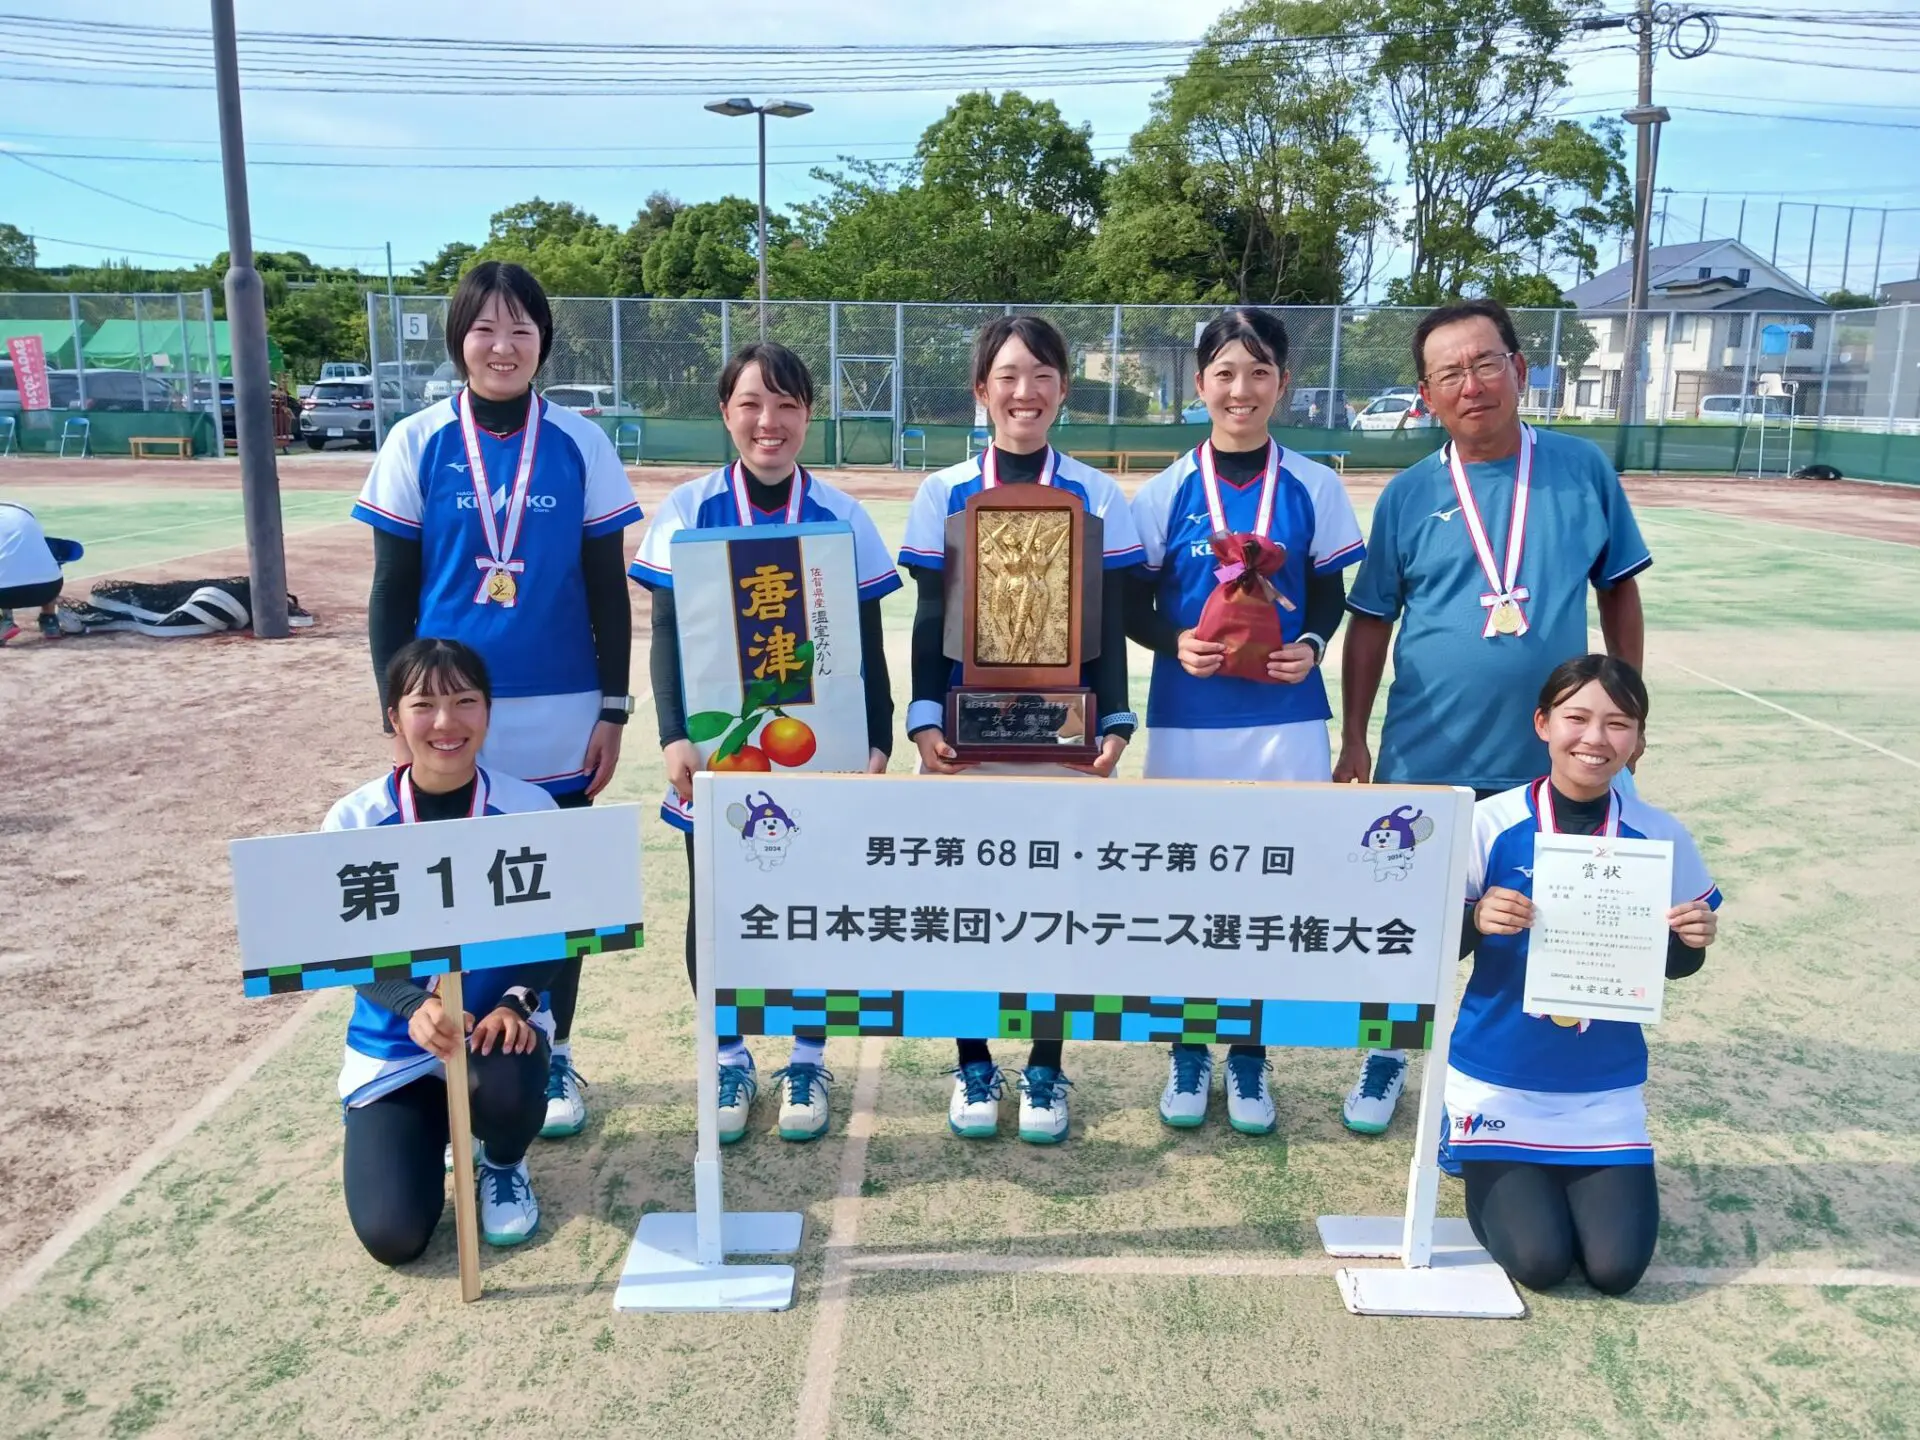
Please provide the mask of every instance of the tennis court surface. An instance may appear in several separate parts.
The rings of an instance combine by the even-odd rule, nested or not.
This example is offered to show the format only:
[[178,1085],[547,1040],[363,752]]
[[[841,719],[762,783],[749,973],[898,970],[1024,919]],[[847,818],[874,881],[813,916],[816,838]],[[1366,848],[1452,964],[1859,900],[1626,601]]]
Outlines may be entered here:
[[[1403,1203],[1413,1104],[1378,1141],[1348,1135],[1337,1113],[1357,1060],[1348,1051],[1275,1052],[1279,1133],[1253,1139],[1223,1124],[1176,1134],[1156,1118],[1165,1058],[1153,1047],[1070,1045],[1074,1138],[1054,1150],[948,1136],[944,1042],[833,1040],[834,1129],[813,1146],[781,1144],[765,1090],[752,1135],[725,1157],[730,1206],[807,1212],[796,1307],[776,1316],[614,1315],[612,1285],[640,1214],[691,1207],[692,1010],[679,947],[686,895],[679,837],[647,822],[648,949],[589,960],[574,1048],[593,1112],[585,1134],[531,1152],[543,1230],[521,1250],[483,1253],[487,1298],[460,1305],[449,1215],[423,1261],[393,1273],[364,1257],[344,1221],[334,1078],[350,996],[241,1000],[224,852],[230,836],[314,828],[328,804],[385,764],[364,633],[370,542],[345,516],[366,460],[323,456],[283,462],[290,586],[318,623],[288,643],[98,636],[0,651],[0,715],[9,757],[0,821],[9,856],[0,973],[13,1002],[0,1053],[14,1126],[0,1138],[0,1406],[9,1436],[445,1435],[882,1436],[1908,1434],[1920,1409],[1920,994],[1911,921],[1920,887],[1920,493],[1848,484],[1667,480],[1629,482],[1657,564],[1644,577],[1653,714],[1641,792],[1690,824],[1729,900],[1707,969],[1670,990],[1648,1086],[1665,1217],[1653,1276],[1629,1298],[1609,1301],[1574,1283],[1511,1323],[1357,1319],[1343,1310],[1313,1228],[1320,1213],[1395,1214]],[[89,547],[74,581],[244,573],[234,467],[6,462],[0,490]],[[641,704],[610,799],[653,805],[663,786],[650,706]],[[896,541],[917,476],[855,471],[841,478]],[[911,604],[898,596],[887,613],[896,694],[904,694]],[[646,601],[635,595],[635,691],[645,689]],[[644,506],[687,472],[633,471]],[[1363,517],[1383,477],[1351,477]],[[785,1060],[781,1041],[758,1041],[762,1073]],[[1441,1213],[1460,1214],[1459,1186],[1445,1182]]]

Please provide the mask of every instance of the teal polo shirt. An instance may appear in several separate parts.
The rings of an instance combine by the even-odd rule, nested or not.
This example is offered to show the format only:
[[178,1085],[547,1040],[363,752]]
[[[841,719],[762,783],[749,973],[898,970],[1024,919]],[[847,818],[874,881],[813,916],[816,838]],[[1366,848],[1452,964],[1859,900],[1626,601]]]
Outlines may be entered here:
[[[1394,670],[1375,775],[1379,783],[1443,783],[1504,790],[1548,772],[1547,749],[1534,733],[1532,716],[1541,686],[1558,663],[1589,652],[1587,592],[1590,586],[1604,591],[1653,563],[1619,479],[1605,453],[1587,439],[1536,429],[1526,542],[1517,582],[1532,593],[1524,607],[1530,627],[1526,635],[1483,638],[1487,614],[1479,599],[1490,588],[1473,550],[1442,450],[1394,476],[1376,504],[1367,551],[1347,600],[1353,612],[1399,623],[1393,651]],[[1498,566],[1504,562],[1518,456],[1464,467]]]

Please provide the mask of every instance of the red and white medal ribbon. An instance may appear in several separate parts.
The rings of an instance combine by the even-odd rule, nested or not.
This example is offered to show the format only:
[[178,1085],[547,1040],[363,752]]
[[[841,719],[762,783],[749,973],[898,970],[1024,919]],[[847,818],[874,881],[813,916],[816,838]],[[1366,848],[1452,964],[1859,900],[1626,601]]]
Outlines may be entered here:
[[[473,603],[485,605],[496,573],[524,573],[525,561],[514,559],[527,502],[534,465],[543,403],[538,395],[531,395],[516,475],[507,501],[504,522],[496,518],[468,392],[461,390],[459,412],[472,488],[488,552],[474,561],[482,573]],[[517,587],[512,587],[498,600],[506,609],[517,604]]]
[[[996,450],[990,445],[983,453],[981,459],[981,475],[983,489],[989,490],[998,487],[1000,483],[997,473]],[[1035,483],[1044,486],[1051,486],[1057,470],[1058,455],[1048,446],[1042,468]]]
[[[1561,833],[1555,820],[1552,805],[1552,791],[1549,778],[1544,777],[1534,783],[1534,800],[1539,833],[1556,834]],[[1617,798],[1609,789],[1606,818],[1598,834],[1609,838],[1618,836],[1620,821],[1620,808]]]
[[[729,479],[736,506],[739,523],[742,527],[751,527],[754,523],[754,508],[751,503],[743,461],[735,461],[728,467]],[[790,525],[799,523],[804,492],[810,478],[802,467],[796,464],[791,480],[791,486],[784,523]]]
[[[1197,447],[1196,456],[1213,533],[1231,533],[1232,528],[1227,521],[1217,475],[1211,440]],[[1270,441],[1262,482],[1255,522],[1252,532],[1263,539],[1269,539],[1277,490],[1279,469],[1279,447]]]
[[[402,823],[418,823],[418,807],[411,779],[411,765],[401,769],[396,781],[396,788],[399,810]],[[476,766],[473,796],[468,818],[484,816],[488,795],[488,784],[484,773]]]
[[1524,548],[1535,433],[1523,425],[1521,446],[1517,463],[1512,510],[1505,549],[1504,570],[1496,568],[1493,551],[1456,446],[1450,443],[1446,448],[1447,461],[1460,510],[1479,563],[1491,589],[1480,597],[1480,604],[1488,611],[1482,638],[1494,638],[1500,634],[1525,635],[1530,627],[1520,602],[1530,599],[1530,592],[1517,584]]

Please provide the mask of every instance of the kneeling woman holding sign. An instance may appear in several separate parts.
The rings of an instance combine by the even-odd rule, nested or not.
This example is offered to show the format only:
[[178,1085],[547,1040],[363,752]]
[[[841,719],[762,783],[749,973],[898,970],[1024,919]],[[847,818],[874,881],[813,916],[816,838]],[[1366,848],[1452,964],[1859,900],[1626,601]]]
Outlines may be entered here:
[[1621,791],[1615,779],[1643,741],[1649,698],[1636,670],[1616,658],[1592,654],[1560,664],[1541,690],[1534,726],[1549,747],[1551,774],[1477,805],[1463,948],[1476,956],[1452,1040],[1441,1164],[1465,1179],[1467,1215],[1475,1235],[1510,1277],[1537,1291],[1560,1284],[1578,1263],[1595,1289],[1618,1295],[1635,1287],[1651,1259],[1658,1228],[1658,1199],[1644,1099],[1648,1055],[1640,1021],[1607,1015],[1659,1017],[1663,982],[1697,973],[1716,934],[1720,897],[1684,825]]
[[[540,1214],[523,1157],[546,1117],[549,1040],[530,1020],[558,965],[478,970],[464,977],[465,1015],[446,1014],[433,981],[393,980],[358,986],[338,1087],[345,1111],[344,1191],[350,1222],[368,1253],[389,1266],[409,1262],[425,1251],[444,1207],[443,1152],[450,1138],[445,1062],[465,1039],[474,1136],[486,1146],[477,1166],[482,1236],[497,1247],[520,1244],[537,1230]],[[486,739],[492,698],[488,672],[478,653],[456,641],[417,638],[394,653],[385,672],[389,719],[411,760],[335,803],[322,828],[336,830],[556,809],[553,797],[536,785],[479,768],[476,758]]]

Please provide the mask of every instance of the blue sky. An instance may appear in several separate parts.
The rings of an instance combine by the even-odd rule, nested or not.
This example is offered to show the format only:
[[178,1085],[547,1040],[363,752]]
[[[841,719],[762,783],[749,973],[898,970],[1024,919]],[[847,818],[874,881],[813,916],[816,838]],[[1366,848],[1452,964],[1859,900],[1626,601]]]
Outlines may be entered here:
[[[253,161],[326,158],[418,168],[288,169],[256,164],[250,177],[257,244],[377,268],[388,240],[403,270],[451,239],[480,240],[490,212],[531,195],[567,200],[624,225],[650,191],[663,188],[692,201],[753,192],[753,124],[705,114],[699,98],[534,98],[491,95],[482,83],[470,97],[352,96],[249,92],[244,104]],[[1669,203],[1668,240],[1697,238],[1704,190],[1710,234],[1733,233],[1745,192],[1747,238],[1764,253],[1772,247],[1776,196],[1807,202],[1780,215],[1780,257],[1797,274],[1807,260],[1811,205],[1897,207],[1880,242],[1878,214],[1856,213],[1847,280],[1866,289],[1878,243],[1883,280],[1920,273],[1920,108],[1914,73],[1880,73],[1807,62],[1917,66],[1914,49],[1841,45],[1818,33],[1790,46],[1782,31],[1733,30],[1703,59],[1659,58],[1655,96],[1676,112],[1661,147],[1660,184],[1679,192]],[[158,215],[10,162],[0,162],[0,218],[36,234],[44,263],[207,256],[225,246],[218,165],[192,162],[218,155],[212,92],[134,89],[103,81],[81,85],[9,84],[0,145],[75,180],[188,218]],[[770,53],[790,44],[1170,39],[1198,36],[1223,8],[1209,0],[969,0],[946,6],[752,0],[721,6],[646,6],[567,0],[536,7],[490,0],[407,0],[407,33],[496,39],[764,44]],[[783,206],[814,192],[807,168],[850,151],[870,158],[903,157],[954,92],[807,94],[814,116],[770,123],[769,203]],[[1155,86],[1146,84],[1027,87],[1094,129],[1096,152],[1117,155],[1146,114]],[[401,7],[369,0],[332,0],[320,7],[238,1],[240,28],[394,34]],[[205,0],[14,0],[24,14],[198,28],[208,21]],[[1633,57],[1618,51],[1581,59],[1567,109],[1616,112],[1632,100]],[[1816,289],[1840,283],[1845,209],[1825,209],[1812,259]],[[1711,110],[1788,111],[1883,123],[1875,127],[1706,113]],[[435,161],[489,159],[539,167],[519,171],[447,170]],[[622,169],[545,170],[554,159],[622,163]],[[143,156],[145,161],[57,158],[59,152]],[[1399,173],[1393,145],[1375,144],[1387,173]],[[511,75],[507,62],[485,59],[473,68]]]

